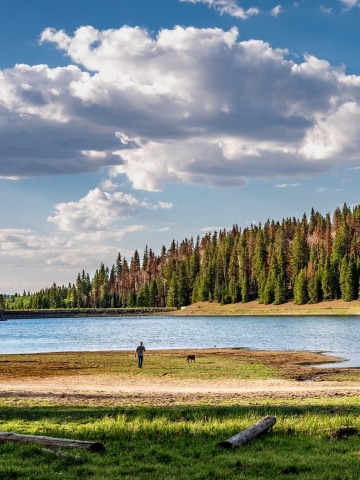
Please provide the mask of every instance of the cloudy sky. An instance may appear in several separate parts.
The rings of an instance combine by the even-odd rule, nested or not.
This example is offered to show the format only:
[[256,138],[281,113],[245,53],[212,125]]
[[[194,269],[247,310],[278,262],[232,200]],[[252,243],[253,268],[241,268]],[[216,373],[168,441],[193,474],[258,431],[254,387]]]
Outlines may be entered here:
[[129,260],[136,248],[141,256],[146,245],[159,255],[162,246],[224,228],[241,227],[310,213],[312,208],[324,215],[346,202],[350,207],[359,203],[360,159],[360,0],[305,0],[280,2],[268,0],[40,0],[0,0],[0,293],[34,292],[47,286],[72,284],[83,269],[92,276],[102,262],[110,268],[119,252]]

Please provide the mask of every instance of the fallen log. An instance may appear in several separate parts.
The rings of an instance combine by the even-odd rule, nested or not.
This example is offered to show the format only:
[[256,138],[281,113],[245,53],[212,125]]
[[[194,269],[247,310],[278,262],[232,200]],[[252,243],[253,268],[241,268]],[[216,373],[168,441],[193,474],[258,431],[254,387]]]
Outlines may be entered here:
[[51,437],[31,435],[19,434],[8,432],[0,432],[0,443],[13,442],[23,443],[26,442],[45,445],[50,448],[58,448],[65,447],[76,448],[80,448],[88,450],[92,452],[101,452],[105,450],[105,448],[103,444],[99,442],[93,442]]
[[358,430],[356,427],[350,426],[341,426],[340,428],[331,434],[330,438],[333,439],[341,439],[346,438],[353,435],[357,435],[358,434]]
[[245,443],[258,436],[268,431],[276,422],[276,416],[266,416],[257,422],[257,423],[243,431],[237,434],[225,441],[219,442],[217,446],[227,449],[233,449],[244,443]]

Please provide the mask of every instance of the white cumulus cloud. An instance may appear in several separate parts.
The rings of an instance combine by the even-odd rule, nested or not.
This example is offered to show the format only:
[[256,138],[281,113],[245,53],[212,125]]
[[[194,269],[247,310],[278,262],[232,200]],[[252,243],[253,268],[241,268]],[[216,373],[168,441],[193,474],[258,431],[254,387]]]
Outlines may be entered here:
[[166,208],[171,208],[172,204],[163,202],[158,204],[152,205],[145,201],[140,201],[130,194],[125,194],[121,192],[110,193],[96,189],[89,191],[87,195],[76,202],[60,203],[55,206],[56,214],[47,219],[57,225],[59,230],[65,232],[92,232],[92,236],[97,232],[107,231],[124,219],[135,214],[141,208],[151,209]]
[[[69,58],[69,66],[54,68],[43,65],[18,65],[0,72],[0,177],[12,179],[33,176],[109,171],[110,179],[101,192],[96,190],[73,205],[60,204],[51,220],[64,230],[71,229],[74,222],[86,229],[109,225],[130,209],[139,207],[124,200],[124,196],[108,196],[105,191],[113,191],[116,177],[127,178],[135,189],[160,192],[166,184],[185,183],[219,187],[244,185],[250,177],[314,176],[341,162],[359,162],[360,140],[353,127],[359,119],[360,77],[346,74],[344,69],[310,55],[297,62],[290,58],[288,50],[275,48],[260,40],[239,41],[237,29],[181,27],[160,30],[156,35],[138,27],[123,26],[117,29],[100,31],[90,26],[80,28],[72,34],[51,29],[45,29],[40,39],[59,49]],[[115,204],[102,215],[95,211],[88,215],[93,203],[93,196],[101,206]],[[222,7],[229,6],[234,2],[223,2]]]
[[344,6],[348,9],[350,9],[356,6],[359,6],[360,4],[359,0],[340,0],[341,4],[346,5]]
[[227,14],[233,17],[238,18],[245,20],[251,16],[259,14],[259,9],[255,7],[252,7],[246,10],[239,6],[237,4],[235,0],[180,0],[180,2],[198,3],[202,3],[220,12],[220,14]]

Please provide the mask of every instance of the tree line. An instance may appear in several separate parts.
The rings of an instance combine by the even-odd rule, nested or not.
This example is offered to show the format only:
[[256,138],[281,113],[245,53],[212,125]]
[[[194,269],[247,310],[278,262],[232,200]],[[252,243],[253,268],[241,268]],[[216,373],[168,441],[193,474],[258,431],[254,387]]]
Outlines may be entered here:
[[360,261],[360,205],[351,208],[344,204],[342,208],[337,208],[332,216],[328,213],[324,216],[312,209],[309,219],[305,213],[301,219],[289,218],[280,221],[268,221],[263,225],[253,225],[242,229],[235,225],[229,230],[222,230],[177,242],[173,240],[168,248],[163,246],[158,256],[146,245],[141,259],[137,249],[129,261],[119,253],[111,268],[101,264],[92,278],[84,270],[78,274],[75,282],[66,286],[53,285],[32,294],[25,292],[1,298],[0,308],[8,309],[106,308],[151,307],[181,307],[200,301],[217,301],[223,304],[256,300],[262,304],[281,304],[292,299],[295,304],[316,303],[327,300],[340,299],[347,301],[359,299]]

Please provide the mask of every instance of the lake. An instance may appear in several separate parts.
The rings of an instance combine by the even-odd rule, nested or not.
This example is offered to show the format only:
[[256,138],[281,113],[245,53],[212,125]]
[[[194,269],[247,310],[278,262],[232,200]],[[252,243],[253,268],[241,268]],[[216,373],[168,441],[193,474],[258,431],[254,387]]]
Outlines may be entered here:
[[189,317],[185,316],[177,317],[172,316],[136,317],[123,317],[50,318],[0,321],[0,354],[11,354],[72,351],[134,350],[141,339],[148,350],[171,349],[234,348],[243,348],[261,350],[277,350],[286,351],[291,350],[320,352],[341,357],[344,361],[328,366],[360,367],[360,317],[350,316],[309,316],[303,317],[279,316],[259,317],[249,316]]

